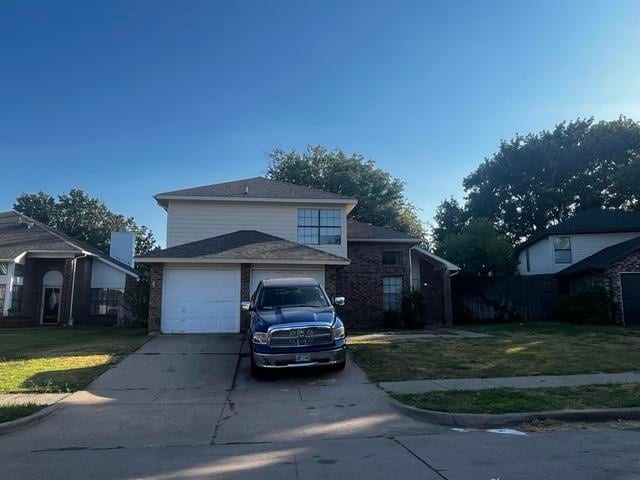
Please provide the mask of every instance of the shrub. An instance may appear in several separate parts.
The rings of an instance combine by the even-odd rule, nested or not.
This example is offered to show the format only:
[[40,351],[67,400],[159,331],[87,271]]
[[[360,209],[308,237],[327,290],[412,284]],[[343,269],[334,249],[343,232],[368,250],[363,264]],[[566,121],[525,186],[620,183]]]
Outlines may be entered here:
[[612,302],[609,293],[605,288],[599,287],[595,287],[560,296],[557,305],[557,311],[560,319],[564,321],[581,324],[608,324],[612,323]]
[[404,295],[403,300],[403,318],[406,328],[423,328],[426,324],[426,303],[421,292],[417,290],[413,290],[409,293]]

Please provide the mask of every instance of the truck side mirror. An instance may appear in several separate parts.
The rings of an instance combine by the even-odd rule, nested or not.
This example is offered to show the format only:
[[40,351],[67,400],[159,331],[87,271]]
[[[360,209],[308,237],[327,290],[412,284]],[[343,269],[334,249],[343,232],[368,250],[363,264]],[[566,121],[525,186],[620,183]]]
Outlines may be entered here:
[[244,311],[250,311],[251,309],[251,302],[247,301],[242,301],[241,304],[241,310]]
[[336,296],[334,299],[334,304],[337,306],[343,306],[345,303],[345,297],[341,296]]

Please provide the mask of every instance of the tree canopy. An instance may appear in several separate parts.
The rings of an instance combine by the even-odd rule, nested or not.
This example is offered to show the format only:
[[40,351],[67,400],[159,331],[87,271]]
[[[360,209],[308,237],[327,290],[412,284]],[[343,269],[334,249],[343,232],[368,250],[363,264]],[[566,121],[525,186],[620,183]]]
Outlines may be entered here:
[[356,154],[348,155],[338,149],[331,151],[321,146],[309,146],[302,153],[294,150],[288,152],[278,149],[273,150],[270,155],[270,164],[266,173],[268,178],[283,181],[353,197],[358,200],[358,204],[351,214],[353,219],[377,225],[388,227],[415,235],[420,238],[425,238],[425,229],[418,217],[416,207],[406,199],[404,191],[405,183],[399,179],[392,177],[388,172],[376,167],[374,162]]
[[434,238],[442,240],[446,234],[460,232],[460,223],[457,219],[488,218],[514,245],[536,232],[571,216],[577,211],[591,207],[625,209],[632,210],[640,207],[640,123],[621,116],[618,120],[594,122],[593,118],[560,123],[554,129],[526,135],[517,135],[509,141],[502,141],[498,151],[484,162],[472,173],[464,179],[463,184],[467,197],[464,206],[446,199],[439,207],[436,218],[439,224],[434,231]]
[[437,253],[460,267],[462,274],[474,276],[489,276],[508,275],[514,273],[517,263],[512,246],[509,240],[498,232],[492,222],[484,218],[479,218],[471,220],[460,228],[459,232],[446,234],[438,244]]
[[77,189],[72,189],[69,193],[60,195],[56,198],[44,192],[39,192],[35,194],[23,194],[18,197],[13,205],[15,210],[52,227],[59,231],[108,253],[111,232],[125,229],[134,233],[136,240],[135,251],[136,255],[144,254],[156,247],[156,242],[152,232],[145,226],[138,226],[133,218],[114,213],[100,199],[87,195],[84,191]]

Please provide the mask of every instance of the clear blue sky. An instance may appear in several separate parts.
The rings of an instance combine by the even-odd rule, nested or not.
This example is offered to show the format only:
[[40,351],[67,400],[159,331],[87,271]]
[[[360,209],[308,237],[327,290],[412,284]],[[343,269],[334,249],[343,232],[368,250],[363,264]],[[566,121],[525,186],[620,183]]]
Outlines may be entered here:
[[497,149],[500,139],[553,126],[557,122],[582,116],[611,119],[621,114],[640,119],[640,3],[636,1],[494,1],[258,1],[4,1],[0,2],[0,210],[10,209],[17,194],[42,190],[55,195],[76,187],[102,199],[111,208],[151,227],[163,244],[165,236],[165,213],[151,198],[157,192],[264,174],[268,154],[274,147],[302,149],[311,143],[363,154],[407,183],[407,197],[420,208],[423,220],[430,221],[436,205],[446,196],[462,197],[461,179]]

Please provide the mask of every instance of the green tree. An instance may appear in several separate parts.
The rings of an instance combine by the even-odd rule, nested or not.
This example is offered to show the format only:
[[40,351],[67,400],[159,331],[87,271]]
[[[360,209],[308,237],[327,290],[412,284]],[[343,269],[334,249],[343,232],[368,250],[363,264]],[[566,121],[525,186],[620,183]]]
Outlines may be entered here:
[[448,260],[458,265],[464,275],[481,276],[490,276],[509,275],[514,273],[517,266],[517,262],[511,242],[507,238],[500,234],[490,220],[483,218],[471,219],[458,233],[447,233],[438,245],[437,253]]
[[445,237],[449,234],[460,233],[469,219],[467,210],[454,198],[452,197],[441,202],[438,206],[434,217],[436,225],[432,230],[432,237],[436,247],[442,243]]
[[267,170],[267,178],[283,181],[353,197],[358,200],[358,206],[351,212],[351,217],[357,220],[381,226],[385,226],[415,235],[425,240],[425,228],[418,216],[416,207],[406,199],[404,191],[404,182],[391,176],[388,172],[376,167],[374,162],[357,154],[347,155],[339,149],[330,151],[321,146],[308,147],[304,152],[273,150],[270,155],[270,164]]
[[133,218],[114,213],[101,201],[97,198],[88,196],[84,191],[77,189],[72,189],[69,193],[60,195],[56,198],[41,191],[35,194],[21,194],[14,203],[14,209],[54,228],[59,231],[99,249],[104,252],[108,252],[111,232],[125,229],[134,233],[136,240],[135,251],[136,255],[144,254],[156,247],[156,242],[152,232],[145,226],[138,226]]
[[535,232],[572,215],[578,210],[594,207],[639,209],[640,191],[637,187],[640,176],[640,123],[624,117],[611,121],[594,122],[593,118],[561,123],[552,130],[524,136],[518,135],[509,141],[502,141],[497,153],[483,162],[463,183],[467,196],[466,207],[471,218],[486,217],[515,244]]

